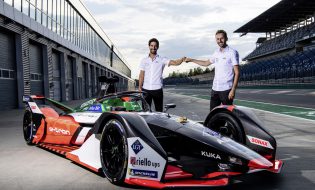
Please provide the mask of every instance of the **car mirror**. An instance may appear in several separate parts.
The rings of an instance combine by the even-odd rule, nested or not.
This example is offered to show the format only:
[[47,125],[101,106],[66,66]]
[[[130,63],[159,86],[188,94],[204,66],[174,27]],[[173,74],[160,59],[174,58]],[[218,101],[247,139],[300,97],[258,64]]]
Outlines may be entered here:
[[175,108],[176,106],[176,104],[170,103],[171,104],[167,104],[163,107],[165,108],[164,112],[168,111],[167,110],[171,108]]

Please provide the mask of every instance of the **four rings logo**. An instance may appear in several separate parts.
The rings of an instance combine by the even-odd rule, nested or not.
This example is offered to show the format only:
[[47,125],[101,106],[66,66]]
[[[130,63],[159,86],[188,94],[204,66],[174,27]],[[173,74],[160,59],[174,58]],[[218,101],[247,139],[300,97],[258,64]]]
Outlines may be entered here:
[[52,132],[59,134],[68,135],[70,135],[70,131],[68,130],[61,129],[54,127],[49,127],[49,131]]

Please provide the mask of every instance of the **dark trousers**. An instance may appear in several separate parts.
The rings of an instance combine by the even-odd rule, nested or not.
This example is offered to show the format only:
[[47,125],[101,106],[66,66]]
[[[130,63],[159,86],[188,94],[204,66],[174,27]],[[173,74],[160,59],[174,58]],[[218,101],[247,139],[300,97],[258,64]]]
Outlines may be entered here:
[[220,105],[221,105],[221,103],[224,105],[232,105],[233,103],[233,99],[229,99],[228,96],[231,89],[224,91],[216,91],[212,90],[211,92],[210,105],[210,111],[214,108]]
[[151,108],[152,100],[153,99],[155,107],[155,110],[159,112],[163,112],[163,89],[161,88],[162,89],[154,90],[149,90],[143,89],[143,91],[147,92],[147,97],[146,95],[145,99],[150,106]]

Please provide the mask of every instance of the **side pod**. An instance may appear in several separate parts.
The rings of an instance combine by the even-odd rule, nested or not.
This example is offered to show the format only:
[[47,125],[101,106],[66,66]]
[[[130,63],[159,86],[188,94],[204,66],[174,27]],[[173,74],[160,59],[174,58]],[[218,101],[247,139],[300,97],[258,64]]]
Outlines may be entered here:
[[111,113],[105,112],[107,113],[103,113],[95,124],[93,131],[96,134],[101,132],[107,120],[114,118],[117,119],[122,122],[128,127],[124,130],[126,130],[128,137],[138,137],[142,139],[144,141],[153,149],[158,153],[165,159],[167,160],[167,154],[162,147],[152,132],[144,119],[140,116],[138,114],[132,113],[123,112]]

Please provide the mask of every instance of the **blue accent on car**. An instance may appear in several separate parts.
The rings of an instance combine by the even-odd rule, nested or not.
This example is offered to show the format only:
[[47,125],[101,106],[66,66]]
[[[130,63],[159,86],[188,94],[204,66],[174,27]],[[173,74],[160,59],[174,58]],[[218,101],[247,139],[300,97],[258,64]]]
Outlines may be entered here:
[[87,111],[98,112],[102,112],[102,107],[99,103],[99,105],[93,105],[89,107]]
[[136,176],[145,177],[154,178],[158,178],[158,172],[156,171],[144,170],[134,169],[130,169],[129,173],[130,171],[129,175]]

